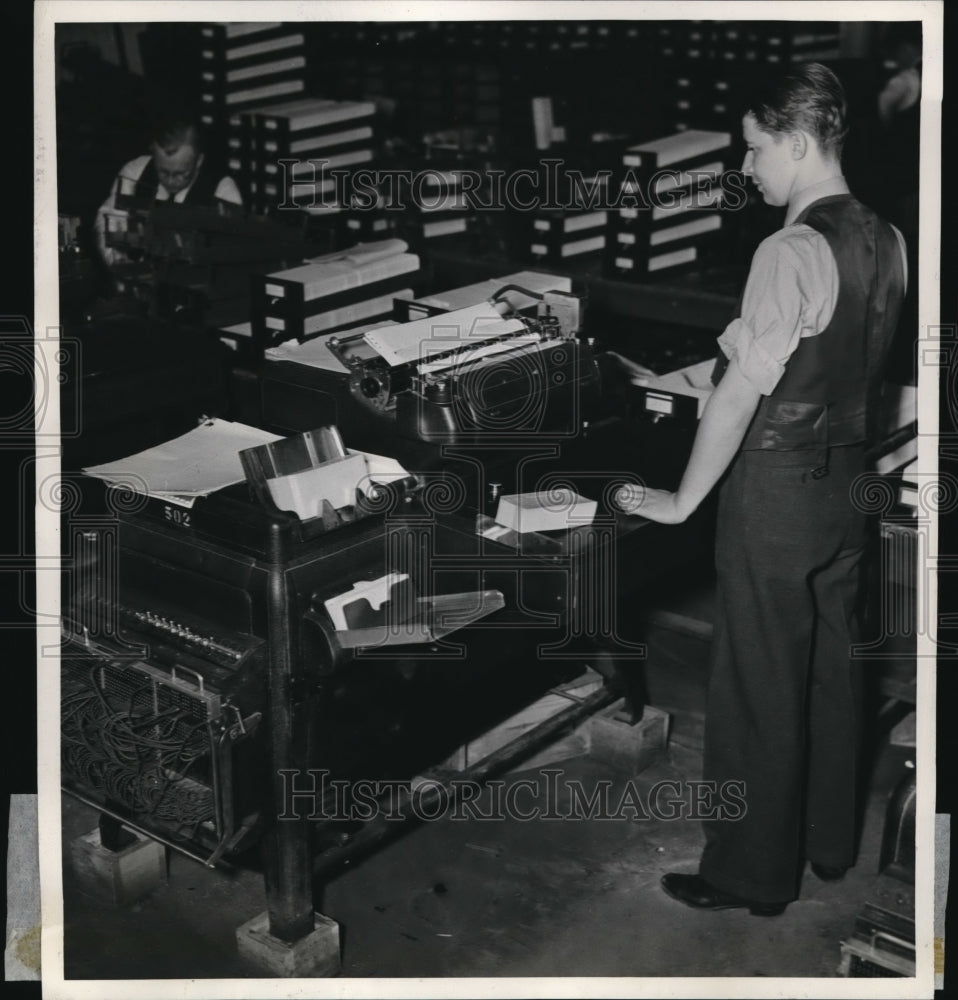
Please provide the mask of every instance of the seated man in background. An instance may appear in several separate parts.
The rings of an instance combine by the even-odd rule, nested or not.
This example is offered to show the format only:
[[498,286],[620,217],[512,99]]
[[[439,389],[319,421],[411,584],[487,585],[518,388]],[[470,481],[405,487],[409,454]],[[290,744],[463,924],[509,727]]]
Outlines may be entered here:
[[131,160],[122,167],[114,180],[108,197],[98,210],[94,228],[96,244],[105,262],[111,266],[129,259],[122,249],[109,245],[108,233],[127,233],[130,210],[135,207],[145,211],[154,203],[169,201],[194,207],[218,208],[225,211],[231,206],[242,207],[242,198],[235,182],[228,175],[220,176],[208,166],[203,150],[202,133],[200,125],[184,117],[168,116],[157,121],[151,130],[150,153]]

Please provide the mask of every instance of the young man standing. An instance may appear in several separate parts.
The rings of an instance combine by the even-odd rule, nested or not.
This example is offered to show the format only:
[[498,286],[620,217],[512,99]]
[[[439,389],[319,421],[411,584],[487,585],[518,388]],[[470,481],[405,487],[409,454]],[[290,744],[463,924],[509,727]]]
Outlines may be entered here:
[[755,98],[742,122],[747,152],[742,168],[769,204],[787,207],[784,227],[761,243],[754,256],[738,316],[719,337],[721,375],[704,412],[686,471],[677,493],[649,490],[631,512],[662,523],[681,523],[722,478],[717,525],[717,616],[710,677],[703,776],[707,781],[743,783],[746,808],[740,819],[708,822],[699,874],[665,874],[664,891],[687,905],[702,909],[748,908],[756,915],[776,915],[796,896],[805,859],[820,879],[841,878],[855,859],[857,703],[850,647],[856,640],[856,611],[867,518],[854,504],[851,486],[865,470],[865,454],[877,426],[884,361],[894,331],[907,278],[902,236],[851,196],[839,165],[847,110],[840,81],[824,66],[810,63]]

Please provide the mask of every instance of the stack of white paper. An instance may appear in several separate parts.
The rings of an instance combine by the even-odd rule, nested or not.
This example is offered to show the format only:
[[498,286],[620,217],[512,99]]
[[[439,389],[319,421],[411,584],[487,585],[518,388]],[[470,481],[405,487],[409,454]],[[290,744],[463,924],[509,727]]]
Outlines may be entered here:
[[531,493],[501,496],[496,517],[496,523],[519,533],[559,530],[566,530],[592,523],[598,504],[567,489],[559,489],[543,493]]
[[100,479],[112,485],[143,494],[180,502],[192,500],[245,480],[245,474],[238,454],[242,450],[278,440],[280,436],[247,425],[214,418],[175,439],[119,460],[84,469],[86,474]]

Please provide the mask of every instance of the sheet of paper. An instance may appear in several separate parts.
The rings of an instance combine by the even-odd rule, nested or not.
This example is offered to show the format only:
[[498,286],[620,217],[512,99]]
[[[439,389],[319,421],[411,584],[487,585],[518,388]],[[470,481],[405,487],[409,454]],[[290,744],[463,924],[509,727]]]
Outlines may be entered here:
[[390,365],[395,366],[426,359],[435,354],[476,345],[482,342],[516,333],[526,328],[520,319],[503,319],[489,303],[483,302],[470,307],[367,333],[365,339]]
[[82,470],[88,475],[150,495],[175,494],[186,497],[204,496],[230,485],[244,481],[245,476],[238,453],[242,450],[281,439],[281,436],[242,424],[214,418],[175,439],[127,457]]
[[315,264],[343,260],[347,260],[360,264],[408,252],[408,243],[398,238],[391,238],[384,240],[358,244],[345,250],[334,251],[327,254],[314,257],[310,259],[310,264]]
[[[491,355],[504,353],[526,347],[534,347],[542,342],[539,334],[533,333],[508,338],[508,340],[484,342],[475,347],[466,345],[452,357],[445,357],[432,361],[424,361],[417,366],[420,374],[436,373],[453,367],[460,372],[464,366]],[[448,349],[439,344],[434,353],[442,353]]]
[[[386,483],[407,478],[411,475],[398,461],[391,457],[367,452],[359,452],[366,456],[370,479],[382,483]],[[346,450],[351,454],[355,453],[350,448]]]
[[374,329],[395,325],[391,320],[381,320],[376,322],[351,329],[319,335],[300,344],[292,340],[265,350],[265,359],[271,361],[288,361],[319,369],[341,374],[350,371],[328,347],[328,342],[331,337],[343,338]]

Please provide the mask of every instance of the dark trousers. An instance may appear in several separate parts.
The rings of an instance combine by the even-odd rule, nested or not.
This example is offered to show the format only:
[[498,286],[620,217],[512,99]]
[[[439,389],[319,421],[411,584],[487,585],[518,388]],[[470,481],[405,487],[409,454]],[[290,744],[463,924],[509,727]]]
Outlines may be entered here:
[[[866,520],[850,499],[852,483],[864,470],[864,449],[855,445],[824,452],[745,451],[737,456],[720,490],[717,532],[718,608],[709,685],[703,778],[719,783],[740,782],[746,807],[740,818],[717,818],[705,824],[706,844],[699,870],[716,888],[759,901],[777,902],[795,899],[804,859],[832,866],[849,866],[854,861],[860,688],[849,646],[857,640],[857,614]],[[811,475],[827,461],[828,475]]]

